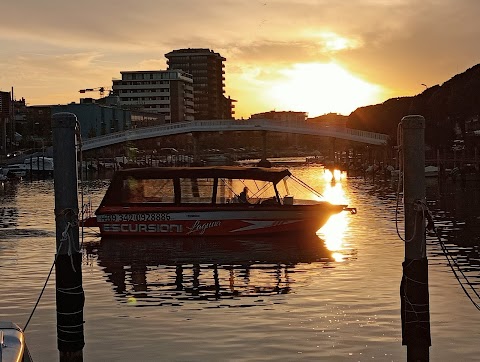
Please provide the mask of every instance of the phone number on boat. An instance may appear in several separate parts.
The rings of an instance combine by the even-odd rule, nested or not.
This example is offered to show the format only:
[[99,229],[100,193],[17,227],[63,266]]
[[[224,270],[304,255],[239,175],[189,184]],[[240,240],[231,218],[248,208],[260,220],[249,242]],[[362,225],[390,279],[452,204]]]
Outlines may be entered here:
[[137,213],[133,214],[113,214],[97,215],[97,222],[119,222],[140,221],[165,221],[170,220],[170,215],[167,213]]

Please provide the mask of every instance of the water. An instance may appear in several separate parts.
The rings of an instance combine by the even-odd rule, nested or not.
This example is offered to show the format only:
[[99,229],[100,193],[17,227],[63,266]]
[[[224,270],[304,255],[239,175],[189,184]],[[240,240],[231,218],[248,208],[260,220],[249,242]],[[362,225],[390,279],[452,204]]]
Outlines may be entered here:
[[[399,294],[404,247],[395,230],[396,189],[388,183],[374,185],[362,179],[345,179],[334,184],[324,178],[321,168],[294,166],[292,172],[335,202],[345,201],[358,208],[358,215],[343,214],[333,217],[318,235],[306,240],[258,239],[231,240],[205,239],[166,241],[138,240],[116,241],[99,239],[93,231],[85,230],[83,254],[83,284],[86,296],[84,361],[269,361],[273,360],[324,361],[402,361],[406,359],[406,347],[401,345],[400,301]],[[55,249],[53,181],[35,181],[3,186],[0,191],[0,319],[13,321],[24,326],[51,266]],[[466,297],[450,269],[434,237],[428,238],[432,346],[430,352],[432,361],[479,361],[480,314]],[[464,191],[459,184],[446,183],[440,190],[436,181],[428,181],[428,200],[449,252],[473,286],[469,294],[480,291],[479,233],[480,197],[478,183],[468,182]],[[41,302],[27,329],[27,342],[35,361],[57,361],[54,275]],[[86,182],[85,197],[97,205],[108,185],[108,181]]]

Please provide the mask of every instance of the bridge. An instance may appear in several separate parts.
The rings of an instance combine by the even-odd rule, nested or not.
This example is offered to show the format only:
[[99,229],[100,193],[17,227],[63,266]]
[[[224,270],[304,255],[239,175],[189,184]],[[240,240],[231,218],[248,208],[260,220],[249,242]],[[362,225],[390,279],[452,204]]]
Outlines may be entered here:
[[173,123],[149,127],[133,129],[101,136],[85,139],[82,143],[82,149],[85,151],[130,141],[173,135],[201,132],[209,132],[250,131],[280,132],[293,134],[314,135],[341,139],[373,145],[386,145],[389,137],[388,135],[346,128],[341,128],[325,126],[321,126],[305,122],[289,121],[283,121],[263,119],[250,119],[248,120],[201,120]]

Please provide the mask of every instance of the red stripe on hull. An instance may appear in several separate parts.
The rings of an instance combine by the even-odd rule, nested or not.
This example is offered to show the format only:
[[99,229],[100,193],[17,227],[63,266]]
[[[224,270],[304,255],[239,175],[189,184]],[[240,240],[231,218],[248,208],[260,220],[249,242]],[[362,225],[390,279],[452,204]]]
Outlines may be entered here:
[[200,236],[225,236],[248,235],[257,235],[298,232],[304,233],[308,232],[313,233],[323,226],[328,219],[327,217],[310,220],[249,220],[193,221],[180,221],[156,223],[100,223],[100,231],[102,235],[119,235],[130,236],[134,235],[143,236],[185,236],[189,237]]

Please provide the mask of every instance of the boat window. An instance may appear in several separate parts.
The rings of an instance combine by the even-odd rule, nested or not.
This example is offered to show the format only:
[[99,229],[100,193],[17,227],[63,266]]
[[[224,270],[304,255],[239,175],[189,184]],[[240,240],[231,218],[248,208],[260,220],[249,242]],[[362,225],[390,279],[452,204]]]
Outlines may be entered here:
[[211,203],[212,199],[214,180],[213,178],[180,178],[181,196],[181,203]]
[[174,203],[174,191],[173,180],[169,179],[140,179],[129,178],[124,181],[123,187],[124,191],[122,194],[124,197],[124,202],[129,203],[147,202]]
[[217,195],[217,203],[234,202],[232,203],[238,202],[238,196],[243,190],[246,186],[248,190],[248,198],[250,203],[260,203],[264,200],[275,197],[275,192],[272,182],[255,180],[223,179],[219,179]]

